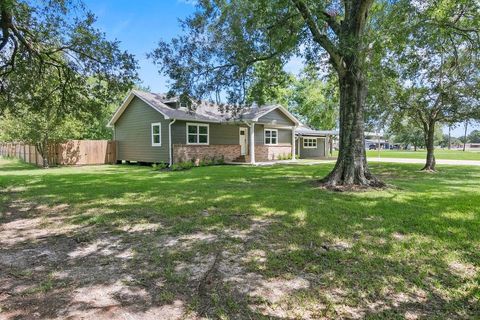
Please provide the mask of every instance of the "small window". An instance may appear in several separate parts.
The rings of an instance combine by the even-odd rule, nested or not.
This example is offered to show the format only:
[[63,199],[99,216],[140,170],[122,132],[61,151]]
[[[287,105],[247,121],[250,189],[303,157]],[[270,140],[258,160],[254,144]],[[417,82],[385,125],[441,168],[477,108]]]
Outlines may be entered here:
[[315,138],[304,138],[303,141],[303,147],[306,148],[317,148],[317,139]]
[[161,123],[152,123],[151,126],[151,134],[152,146],[161,146]]
[[268,145],[277,145],[278,143],[278,130],[276,129],[265,129],[264,133],[265,137],[265,144]]
[[209,144],[209,125],[205,124],[187,123],[187,144]]

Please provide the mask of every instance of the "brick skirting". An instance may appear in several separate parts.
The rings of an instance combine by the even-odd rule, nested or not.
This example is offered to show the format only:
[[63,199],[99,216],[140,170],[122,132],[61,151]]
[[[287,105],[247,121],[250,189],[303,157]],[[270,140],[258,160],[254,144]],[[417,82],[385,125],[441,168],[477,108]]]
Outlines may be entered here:
[[[260,162],[278,160],[280,156],[287,156],[292,154],[292,148],[291,144],[280,144],[276,145],[255,145],[255,161]],[[246,158],[246,162],[250,161],[249,154]]]
[[232,161],[240,156],[241,148],[240,150],[240,145],[196,145],[174,144],[173,147],[173,159],[174,163],[199,159],[200,160],[216,158],[222,158],[226,161]]

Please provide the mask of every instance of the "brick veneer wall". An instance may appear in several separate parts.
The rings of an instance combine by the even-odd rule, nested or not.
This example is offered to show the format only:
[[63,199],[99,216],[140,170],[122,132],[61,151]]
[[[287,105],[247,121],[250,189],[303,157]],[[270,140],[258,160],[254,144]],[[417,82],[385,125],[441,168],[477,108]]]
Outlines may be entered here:
[[197,159],[202,160],[204,159],[219,158],[223,157],[225,161],[231,161],[235,159],[240,156],[241,150],[240,145],[196,145],[174,144],[173,147],[173,159],[174,163],[193,160]]
[[270,161],[277,160],[280,156],[284,156],[292,154],[292,148],[291,144],[280,144],[276,145],[255,145],[255,161]]

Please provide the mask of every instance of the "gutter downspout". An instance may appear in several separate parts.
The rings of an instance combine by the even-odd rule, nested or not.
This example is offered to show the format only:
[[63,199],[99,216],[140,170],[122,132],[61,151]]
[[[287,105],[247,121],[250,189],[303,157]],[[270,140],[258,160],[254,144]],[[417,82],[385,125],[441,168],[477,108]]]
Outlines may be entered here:
[[172,119],[174,120],[169,123],[169,166],[172,166],[173,162],[172,153],[172,129],[171,131],[172,123],[173,125],[176,121],[176,119]]

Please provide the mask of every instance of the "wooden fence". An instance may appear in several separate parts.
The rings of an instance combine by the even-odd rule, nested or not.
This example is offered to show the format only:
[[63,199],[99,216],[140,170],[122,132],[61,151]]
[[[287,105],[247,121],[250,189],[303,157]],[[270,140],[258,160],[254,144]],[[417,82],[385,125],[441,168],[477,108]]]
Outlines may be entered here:
[[[116,162],[116,142],[105,140],[69,140],[68,142],[52,145],[50,148],[48,156],[50,165],[83,165],[106,164],[112,164]],[[15,157],[21,159],[26,162],[39,166],[43,166],[43,158],[36,150],[34,146],[28,145],[21,143],[0,143],[0,156]]]

